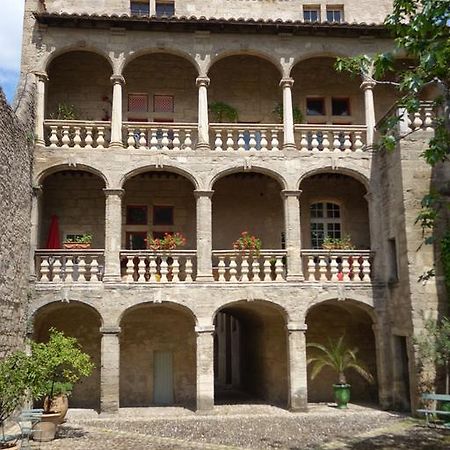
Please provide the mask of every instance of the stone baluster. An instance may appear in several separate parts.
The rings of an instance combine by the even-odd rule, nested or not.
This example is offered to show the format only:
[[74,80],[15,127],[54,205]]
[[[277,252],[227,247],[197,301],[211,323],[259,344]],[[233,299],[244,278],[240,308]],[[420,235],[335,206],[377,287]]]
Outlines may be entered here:
[[186,273],[185,281],[188,282],[192,282],[193,280],[193,267],[192,258],[189,256],[186,257],[185,270],[185,275]]
[[197,228],[197,274],[196,281],[213,281],[212,268],[212,196],[214,191],[202,191],[198,190],[193,192],[196,198],[197,212],[196,216]]
[[249,256],[247,255],[242,255],[241,268],[241,281],[248,282],[246,281],[250,281],[249,264]]
[[115,282],[120,281],[121,274],[120,261],[122,214],[122,203],[123,189],[103,189],[106,196],[105,219],[105,269],[104,282]]
[[173,131],[172,150],[175,151],[179,151],[180,149],[181,144],[179,136],[179,131],[178,129],[174,129]]
[[376,84],[372,79],[366,78],[361,85],[364,93],[365,117],[366,124],[367,128],[367,146],[372,147],[374,142],[375,124],[376,126],[375,117],[375,109],[374,104],[373,89]]
[[344,136],[344,143],[343,145],[345,154],[346,153],[351,153],[352,144],[350,139],[350,135],[347,131]]
[[295,144],[294,129],[293,111],[292,98],[292,87],[295,81],[291,78],[283,78],[280,82],[280,86],[283,92],[283,119],[284,139],[283,150],[295,150],[296,148]]
[[52,282],[57,283],[61,282],[62,281],[61,274],[61,257],[59,256],[55,256],[54,258],[54,262],[52,266]]
[[327,257],[323,255],[320,255],[319,258],[320,258],[319,263],[319,280],[322,281],[327,281],[327,274],[328,270]]
[[209,129],[208,106],[208,96],[207,89],[210,83],[210,79],[205,76],[201,76],[196,79],[196,84],[198,88],[198,140],[196,148],[200,150],[210,150],[209,141]]
[[48,282],[50,281],[49,276],[50,271],[50,267],[49,263],[48,256],[44,256],[40,258],[42,259],[41,260],[39,268],[40,276],[40,280],[38,281],[44,282]]
[[222,130],[216,130],[215,146],[215,150],[218,151],[222,151],[222,147],[223,143],[222,138]]
[[271,130],[271,150],[274,151],[279,151],[279,143],[278,134],[278,130]]
[[338,267],[337,258],[334,256],[331,257],[330,266],[330,275],[331,273],[330,281],[336,282],[337,280],[338,282]]
[[141,282],[145,282],[146,266],[145,260],[145,256],[140,256],[138,257],[137,274],[137,281]]
[[214,325],[209,325],[205,326],[195,326],[196,336],[196,356],[196,369],[197,379],[196,381],[197,403],[196,407],[197,411],[207,411],[213,409],[214,403]]
[[423,124],[420,111],[416,111],[414,114],[414,118],[412,124],[413,130],[416,131],[421,129]]
[[330,143],[328,137],[328,132],[326,131],[323,132],[322,147],[323,147],[322,151],[327,152],[331,151],[330,150]]
[[341,146],[340,133],[338,132],[334,132],[333,135],[333,151],[336,152],[341,152]]
[[238,147],[237,151],[245,151],[245,143],[244,134],[244,130],[238,130],[238,143],[237,141]]
[[316,272],[317,266],[315,261],[315,257],[310,255],[308,258],[307,266],[308,276],[307,280],[310,281],[316,281]]
[[134,132],[130,127],[128,130],[127,149],[130,150],[134,150],[136,147],[136,141]]
[[237,274],[237,265],[236,258],[233,254],[230,258],[230,263],[229,267],[230,277],[229,281],[235,282],[238,281]]
[[70,127],[68,126],[63,126],[62,129],[62,136],[61,140],[62,144],[61,148],[68,149],[70,145],[71,141],[69,134],[70,132]]
[[80,149],[81,147],[82,140],[81,135],[81,127],[79,126],[74,126],[74,136],[73,141],[74,145],[73,148],[76,149]]
[[112,101],[111,112],[111,136],[110,147],[123,148],[122,133],[122,102],[123,94],[122,96],[123,85],[125,84],[125,80],[123,76],[119,74],[113,74],[110,79],[112,83],[113,87]]
[[114,326],[104,326],[99,329],[102,336],[101,341],[100,388],[100,408],[102,413],[117,413],[119,409],[119,395],[120,373],[120,342],[119,337],[120,331],[120,327]]
[[305,333],[307,329],[307,325],[303,323],[298,323],[290,322],[287,324],[288,344],[289,366],[289,409],[292,411],[307,411],[307,366]]
[[90,267],[90,281],[91,283],[95,283],[100,281],[100,275],[99,270],[98,257],[97,256],[93,256],[91,260]]
[[370,274],[371,269],[371,265],[369,259],[369,257],[363,257],[362,266],[361,264],[361,269],[363,277],[362,281],[366,282],[370,282],[371,280],[371,272]]
[[135,273],[133,257],[127,256],[125,270],[125,281],[130,283],[134,281],[134,271]]
[[314,154],[315,153],[319,152],[319,142],[317,138],[317,134],[316,133],[312,133],[311,142],[311,150]]
[[169,149],[169,148],[168,129],[163,129],[162,132],[162,138],[161,143],[162,147],[161,150],[164,151],[168,151]]
[[[159,142],[158,141],[158,130],[154,128],[153,127],[150,131],[151,136],[150,139],[150,151],[157,151],[158,149]],[[146,139],[145,132],[141,131],[140,134],[139,145],[139,149],[143,150],[147,149],[147,144]]]
[[433,111],[431,106],[425,106],[424,109],[425,114],[424,123],[424,127],[425,131],[429,132],[433,132],[434,131],[433,124],[433,120],[432,113]]
[[183,147],[183,149],[187,151],[191,151],[192,149],[192,148],[191,129],[186,129],[185,132],[185,137]]
[[179,257],[177,256],[173,256],[173,262],[171,266],[172,278],[172,283],[173,281],[175,283],[180,282],[180,274]]
[[65,277],[64,281],[69,283],[74,281],[73,273],[74,274],[73,260],[72,256],[66,256],[65,265],[64,264],[65,273]]
[[50,126],[51,133],[50,136],[49,140],[50,142],[50,148],[57,148],[59,143],[58,130],[58,126]]
[[250,130],[249,133],[249,150],[256,150],[256,146],[257,144],[255,136],[255,131]]
[[169,281],[168,275],[169,271],[169,269],[167,261],[168,257],[165,255],[161,257],[160,271],[161,275],[161,282],[165,283]]
[[150,257],[149,268],[150,281],[153,282],[157,281],[158,271],[156,259],[156,255]]
[[347,256],[343,256],[342,259],[343,260],[342,265],[342,277],[344,281],[346,281],[350,279],[350,270],[349,257]]
[[271,262],[272,258],[270,255],[264,255],[263,270],[263,274],[261,280],[262,281],[271,281],[271,276],[272,266]]
[[103,149],[105,148],[104,129],[105,131],[104,127],[99,126],[98,128],[97,126],[97,133],[96,144],[97,144],[96,148],[99,149]]
[[301,146],[300,151],[304,152],[308,152],[309,150],[309,146],[307,137],[307,133],[302,133],[301,135],[300,148]]
[[36,95],[35,99],[36,103],[35,108],[35,125],[36,145],[45,145],[44,121],[45,119],[45,106],[46,88],[46,84],[48,80],[48,75],[44,72],[35,72],[36,88]]
[[91,126],[86,126],[86,129],[85,144],[84,148],[90,150],[93,148],[93,135],[92,137],[93,131],[93,127]]
[[230,130],[228,130],[227,133],[227,138],[226,143],[227,149],[225,149],[229,152],[233,152],[234,150],[234,145],[233,132]]
[[86,256],[82,255],[78,257],[78,280],[76,281],[83,282],[87,281],[86,272],[86,264],[85,257]]
[[362,151],[363,144],[362,139],[362,133],[358,131],[355,131],[354,136],[354,145],[353,143],[354,151],[357,153],[363,152]]
[[225,277],[226,269],[225,260],[225,256],[223,255],[219,255],[218,258],[219,262],[218,263],[218,280],[219,282],[223,282],[226,281]]
[[[139,134],[139,150],[147,150],[147,143],[146,134],[144,130],[141,130]],[[154,149],[153,144],[153,129],[152,129],[151,148],[152,151]],[[155,132],[155,137],[157,143],[156,132],[155,130]]]
[[268,147],[268,142],[266,136],[266,131],[264,130],[261,131],[260,147],[260,151],[266,151],[268,150],[267,145]]
[[278,254],[275,258],[276,259],[275,266],[275,281],[281,282],[282,280],[283,282],[283,276],[284,268],[282,260],[284,258]]

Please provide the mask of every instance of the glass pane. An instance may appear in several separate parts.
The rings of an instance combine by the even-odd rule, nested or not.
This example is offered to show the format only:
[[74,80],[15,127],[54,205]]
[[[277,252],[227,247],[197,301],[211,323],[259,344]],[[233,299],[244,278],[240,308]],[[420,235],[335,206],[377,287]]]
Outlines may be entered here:
[[156,6],[156,16],[160,17],[161,16],[173,16],[175,13],[175,7],[174,3],[158,3],[157,1]]
[[127,208],[126,223],[132,225],[146,225],[147,223],[147,207],[145,206],[127,206]]
[[149,15],[149,2],[145,3],[139,2],[131,2],[130,5],[131,14],[134,15]]
[[314,116],[321,115],[325,115],[325,110],[324,99],[320,98],[316,99],[312,99],[310,98],[306,100],[307,106],[307,115]]
[[153,209],[153,225],[173,225],[173,207],[171,206],[154,206]]
[[349,99],[347,98],[337,99],[339,98],[332,98],[332,115],[335,116],[349,116],[350,114]]
[[327,217],[330,218],[339,218],[340,216],[340,209],[339,205],[331,203],[327,203]]
[[315,203],[317,204],[312,204],[310,208],[310,212],[311,218],[323,218],[324,216],[324,207],[323,203]]

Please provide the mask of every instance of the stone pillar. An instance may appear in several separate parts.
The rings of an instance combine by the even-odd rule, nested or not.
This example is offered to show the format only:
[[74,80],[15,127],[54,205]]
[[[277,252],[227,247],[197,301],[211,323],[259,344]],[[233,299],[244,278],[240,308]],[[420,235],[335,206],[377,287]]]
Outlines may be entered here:
[[45,145],[44,129],[45,111],[46,82],[48,81],[48,77],[46,73],[42,72],[35,72],[36,82],[36,95],[35,118],[35,141],[37,145]]
[[365,114],[365,118],[367,129],[367,146],[372,147],[374,142],[375,118],[375,109],[374,104],[373,89],[375,85],[375,82],[366,80],[361,85],[362,90],[363,88],[364,94]]
[[123,76],[119,75],[114,75],[110,78],[113,85],[112,109],[111,114],[111,138],[110,147],[116,147],[123,148],[122,133],[122,87],[125,83]]
[[302,281],[304,280],[301,256],[301,234],[300,211],[300,207],[299,198],[301,194],[302,190],[292,190],[294,191],[284,190],[280,192],[284,201],[285,223],[285,238],[287,253],[287,266],[288,270],[287,277],[287,281]]
[[101,413],[114,413],[118,412],[119,406],[120,363],[120,340],[119,342],[120,327],[100,327],[100,333],[102,334],[101,343]]
[[223,313],[218,313],[216,317],[216,323],[215,328],[217,344],[217,379],[219,384],[225,385],[227,380],[227,367],[226,363],[227,353],[227,315]]
[[208,98],[207,89],[210,83],[210,79],[205,76],[196,78],[196,84],[198,88],[198,142],[196,148],[202,150],[210,150],[209,141],[209,130],[208,107]]
[[215,191],[201,191],[195,190],[194,194],[196,198],[197,206],[196,214],[197,232],[197,274],[196,281],[213,281],[212,270],[212,196]]
[[195,328],[197,345],[196,359],[197,401],[196,410],[199,412],[204,412],[212,410],[214,406],[214,330],[214,326],[198,326]]
[[43,191],[41,186],[35,186],[32,190],[31,218],[31,226],[30,249],[30,278],[33,282],[36,278],[35,252],[38,247],[39,243],[40,216],[41,200]]
[[307,371],[306,344],[305,333],[307,329],[307,325],[302,323],[297,323],[291,322],[287,324],[288,342],[289,368],[289,408],[293,411],[307,411]]
[[124,190],[122,189],[103,189],[106,196],[105,219],[105,264],[103,282],[113,282],[120,281],[121,277],[120,264],[121,236],[122,216],[122,205],[121,201]]
[[291,78],[283,78],[280,82],[280,86],[282,87],[283,95],[283,117],[284,139],[283,150],[295,150],[296,148],[295,144],[294,131],[293,111],[292,98],[292,91],[291,89],[295,81]]

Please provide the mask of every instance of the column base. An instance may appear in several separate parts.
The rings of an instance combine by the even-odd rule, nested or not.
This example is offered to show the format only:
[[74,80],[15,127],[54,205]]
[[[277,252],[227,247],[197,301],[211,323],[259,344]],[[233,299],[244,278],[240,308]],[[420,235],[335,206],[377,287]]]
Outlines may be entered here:
[[296,145],[292,143],[287,143],[283,145],[282,148],[283,151],[296,151],[297,149]]
[[122,281],[121,275],[117,274],[105,274],[103,277],[103,282],[106,283],[117,283]]
[[302,274],[288,274],[286,280],[286,281],[291,282],[301,282],[305,281],[304,275]]
[[41,146],[45,146],[45,140],[43,139],[35,139],[35,145]]
[[301,406],[289,407],[289,411],[293,413],[302,412],[308,412],[308,407],[306,404],[305,406]]
[[110,142],[109,147],[110,148],[122,148],[123,150],[124,146],[123,143],[120,141],[112,141],[114,142]]
[[198,143],[195,148],[195,150],[204,151],[211,151],[211,148],[209,144],[207,143]]
[[197,401],[196,414],[204,414],[204,415],[213,413],[214,407],[214,400],[211,398],[198,398]]
[[195,282],[214,282],[214,278],[212,274],[197,274]]

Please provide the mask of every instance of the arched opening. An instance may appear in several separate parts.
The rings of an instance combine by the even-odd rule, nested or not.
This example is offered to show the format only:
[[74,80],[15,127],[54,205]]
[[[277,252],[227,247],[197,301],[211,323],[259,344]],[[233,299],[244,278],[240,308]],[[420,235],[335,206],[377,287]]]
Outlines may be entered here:
[[125,313],[121,320],[120,349],[120,407],[141,407],[153,405],[181,405],[191,407],[195,405],[196,395],[196,351],[195,324],[194,317],[183,308],[174,305],[164,304],[160,305],[150,304],[143,304],[132,308]]
[[39,342],[46,342],[49,337],[49,332],[50,328],[55,328],[60,331],[64,332],[67,336],[75,337],[78,341],[83,351],[90,355],[95,366],[94,370],[90,376],[82,379],[75,385],[69,401],[72,408],[82,408],[99,409],[100,405],[100,379],[101,357],[101,336],[100,331],[101,319],[98,313],[91,307],[79,302],[75,302],[71,301],[69,304],[60,302],[52,303],[41,308],[35,313],[33,324],[33,339]]
[[49,80],[46,107],[46,118],[65,120],[110,120],[111,116],[112,90],[110,78],[112,74],[111,64],[103,57],[95,53],[87,51],[72,51],[58,56],[49,63],[48,72]]
[[[345,344],[352,349],[358,348],[357,357],[367,367],[376,381],[376,350],[375,337],[372,329],[373,323],[371,316],[362,308],[349,301],[332,300],[314,306],[309,310],[306,320],[307,326],[306,339],[307,343],[318,343],[326,345],[331,341],[335,341],[343,335]],[[308,366],[308,402],[333,402],[333,392],[332,385],[337,383],[337,374],[328,367],[324,368],[314,380],[311,379],[311,368]],[[353,402],[378,403],[378,392],[376,383],[371,385],[352,369],[346,371],[347,381],[351,386],[351,397]],[[307,348],[307,358],[316,353],[313,348]]]
[[288,368],[285,318],[279,308],[267,302],[256,301],[252,302],[240,301],[224,307],[219,310],[215,317],[214,367],[215,389],[215,402],[221,404],[263,402],[286,407],[288,396]]

